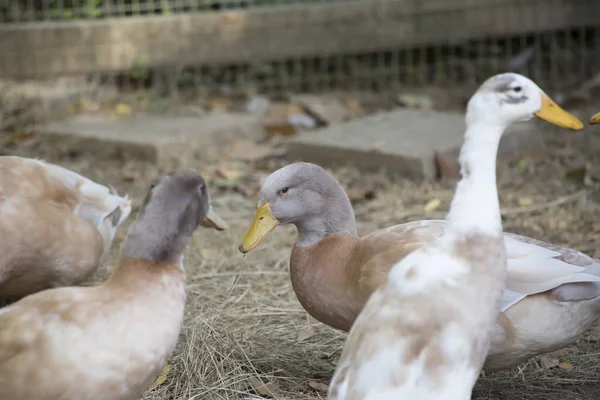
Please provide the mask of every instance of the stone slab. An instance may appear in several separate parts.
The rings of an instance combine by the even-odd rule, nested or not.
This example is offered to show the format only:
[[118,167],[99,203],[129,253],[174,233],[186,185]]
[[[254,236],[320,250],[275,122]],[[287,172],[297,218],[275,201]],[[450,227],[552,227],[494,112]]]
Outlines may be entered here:
[[114,88],[104,85],[100,86],[88,81],[87,77],[64,77],[64,78],[29,81],[0,80],[0,131],[12,131],[27,130],[32,126],[54,119],[68,116],[70,107],[85,98],[91,98],[103,101],[109,101],[117,97]]
[[[367,171],[378,171],[383,169],[395,175],[399,175],[418,180],[436,178],[436,169],[433,151],[437,151],[453,160],[457,159],[465,128],[464,115],[445,113],[429,110],[399,109],[394,111],[382,113],[311,132],[301,133],[287,144],[287,156],[290,161],[306,161],[328,166],[352,165]],[[515,155],[522,151],[543,146],[543,141],[539,129],[533,120],[525,124],[519,124],[512,126],[502,139],[499,152],[501,156]]]
[[248,114],[236,114],[214,113],[199,117],[163,116],[141,113],[122,119],[112,119],[106,115],[80,115],[36,127],[36,131],[43,140],[54,142],[59,146],[75,149],[91,157],[106,158],[136,159],[142,161],[152,162],[164,167],[176,168],[187,164],[190,159],[214,160],[218,158],[220,149],[231,143],[235,139],[254,138],[263,131],[258,117]]

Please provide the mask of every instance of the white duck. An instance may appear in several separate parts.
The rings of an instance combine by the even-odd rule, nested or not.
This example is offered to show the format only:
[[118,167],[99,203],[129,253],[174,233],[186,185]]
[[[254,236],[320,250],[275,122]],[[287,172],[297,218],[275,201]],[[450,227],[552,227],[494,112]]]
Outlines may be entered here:
[[45,400],[132,400],[140,397],[164,366],[178,340],[185,307],[185,276],[183,264],[183,254],[199,224],[221,229],[227,226],[212,212],[215,221],[208,223],[205,218],[210,211],[207,189],[202,177],[192,170],[181,170],[161,178],[151,187],[136,219],[130,227],[122,251],[121,257],[111,276],[104,284],[93,287],[65,287],[46,290],[24,298],[10,306],[0,309],[0,399]]
[[353,325],[330,388],[328,398],[332,400],[385,399],[470,399],[473,387],[486,359],[499,313],[507,275],[506,256],[496,184],[496,159],[499,142],[505,129],[513,123],[529,119],[536,115],[566,127],[581,128],[581,123],[554,104],[534,82],[518,74],[501,74],[488,79],[471,98],[467,107],[465,140],[461,150],[460,161],[462,178],[458,185],[446,220],[447,224],[441,236],[406,256],[392,268],[385,283],[373,293]]

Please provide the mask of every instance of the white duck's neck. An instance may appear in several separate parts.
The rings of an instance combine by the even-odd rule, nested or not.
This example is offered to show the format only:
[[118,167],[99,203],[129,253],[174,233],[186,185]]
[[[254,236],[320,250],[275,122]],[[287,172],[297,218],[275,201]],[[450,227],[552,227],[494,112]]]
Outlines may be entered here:
[[464,233],[476,231],[487,234],[496,235],[502,233],[502,228],[496,180],[496,164],[499,142],[506,127],[503,126],[472,122],[468,124],[459,160],[461,168],[462,179],[458,182],[455,194],[447,218],[448,224],[447,233]]

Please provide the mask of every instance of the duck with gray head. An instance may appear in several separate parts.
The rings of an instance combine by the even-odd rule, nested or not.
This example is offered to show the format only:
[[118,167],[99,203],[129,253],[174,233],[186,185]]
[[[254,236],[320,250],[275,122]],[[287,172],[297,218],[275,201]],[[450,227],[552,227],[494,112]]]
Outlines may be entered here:
[[195,229],[202,224],[222,231],[227,226],[211,209],[206,185],[203,178],[194,170],[184,169],[159,178],[149,191],[136,219],[130,227],[122,250],[121,257],[111,276],[104,284],[93,287],[73,287],[52,289],[37,293],[0,310],[0,399],[22,399],[53,400],[59,398],[85,400],[128,400],[139,398],[165,365],[177,342],[183,318],[185,301],[185,276],[182,262],[184,251],[190,242]]
[[[291,224],[297,226],[298,236],[290,256],[290,271],[292,286],[302,306],[316,319],[335,328],[348,331],[374,291],[384,283],[392,266],[412,252],[434,241],[444,233],[448,222],[437,220],[415,221],[390,227],[361,236],[357,235],[354,215],[350,201],[340,184],[328,173],[316,164],[294,163],[277,170],[267,177],[262,185],[255,218],[240,247],[241,252],[246,253],[257,247],[278,225]],[[600,319],[600,263],[577,250],[564,248],[519,235],[504,233],[507,254],[508,274],[501,307],[485,366],[487,372],[511,368],[536,355],[563,348],[575,342]],[[534,116],[562,127],[577,130],[583,128],[581,122],[560,108],[536,85],[520,75],[506,74],[489,81],[478,97],[485,99],[483,107],[474,104],[472,108],[488,118],[487,124],[498,125],[498,115],[486,113],[486,109],[502,104],[502,112],[521,112],[521,107],[530,107]]]

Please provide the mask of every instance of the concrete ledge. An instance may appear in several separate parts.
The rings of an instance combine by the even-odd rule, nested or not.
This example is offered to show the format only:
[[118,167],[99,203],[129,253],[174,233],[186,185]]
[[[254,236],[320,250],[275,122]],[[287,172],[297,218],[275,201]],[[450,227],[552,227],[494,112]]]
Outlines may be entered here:
[[0,77],[23,78],[127,70],[139,62],[148,67],[169,66],[238,64],[308,57],[319,57],[390,50],[429,44],[442,44],[477,38],[520,34],[596,25],[600,12],[600,2],[585,0],[538,1],[534,0],[475,0],[466,5],[464,0],[363,0],[250,9],[241,11],[207,12],[170,16],[142,17],[85,21],[8,24],[0,24]]

